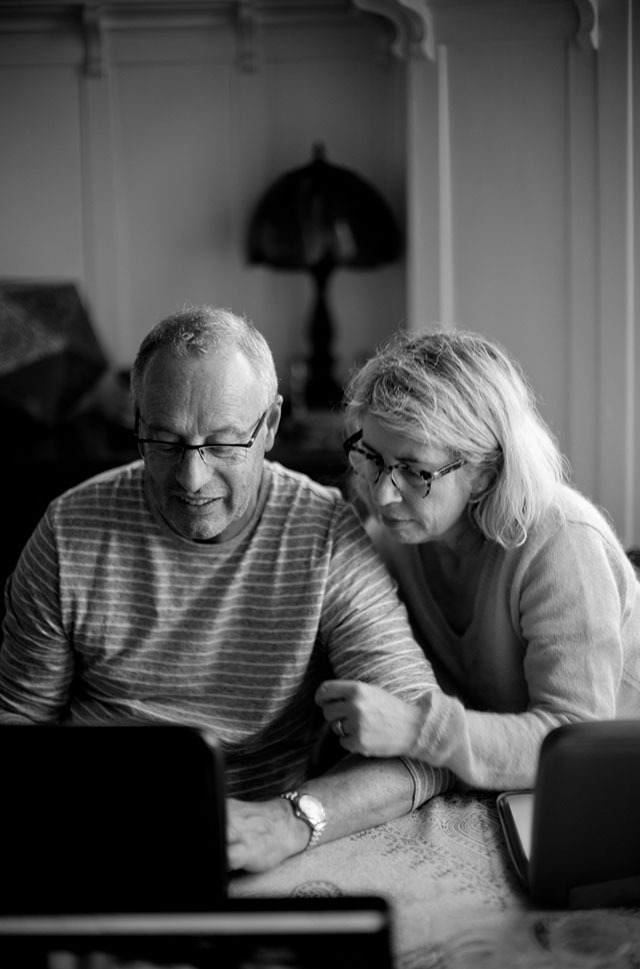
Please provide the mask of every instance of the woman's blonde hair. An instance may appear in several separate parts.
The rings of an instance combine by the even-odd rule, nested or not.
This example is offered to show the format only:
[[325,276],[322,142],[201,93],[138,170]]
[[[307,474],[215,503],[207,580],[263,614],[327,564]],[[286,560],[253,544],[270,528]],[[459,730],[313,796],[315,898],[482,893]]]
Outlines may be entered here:
[[388,430],[465,459],[464,472],[483,484],[471,497],[468,512],[486,538],[508,548],[523,544],[532,525],[553,502],[559,484],[567,479],[567,467],[552,433],[539,414],[535,397],[521,368],[499,344],[471,331],[449,328],[430,332],[400,331],[351,377],[345,395],[345,420],[348,433],[354,433],[368,414]]

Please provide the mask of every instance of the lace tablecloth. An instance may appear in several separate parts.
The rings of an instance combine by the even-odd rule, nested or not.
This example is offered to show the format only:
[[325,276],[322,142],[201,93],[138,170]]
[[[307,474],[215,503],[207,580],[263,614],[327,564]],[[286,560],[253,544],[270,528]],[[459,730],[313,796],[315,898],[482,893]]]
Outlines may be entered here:
[[442,969],[461,964],[454,951],[461,937],[474,937],[479,942],[496,950],[484,963],[477,959],[464,965],[543,967],[578,965],[589,967],[601,963],[562,961],[558,940],[569,922],[604,920],[626,944],[624,962],[606,964],[608,969],[640,969],[640,911],[625,909],[589,913],[546,911],[534,907],[511,866],[493,796],[451,794],[433,799],[418,811],[373,829],[325,845],[291,859],[266,874],[241,876],[232,881],[230,893],[233,897],[268,896],[302,896],[379,895],[387,899],[392,910],[394,955],[397,969]]

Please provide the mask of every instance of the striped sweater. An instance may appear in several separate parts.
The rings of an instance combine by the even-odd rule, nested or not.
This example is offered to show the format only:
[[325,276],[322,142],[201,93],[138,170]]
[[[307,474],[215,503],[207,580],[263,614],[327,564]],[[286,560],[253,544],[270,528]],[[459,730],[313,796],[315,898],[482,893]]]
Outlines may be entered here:
[[[256,512],[241,535],[218,545],[185,540],[168,528],[145,502],[142,461],[94,477],[53,501],[26,546],[6,589],[4,641],[0,655],[0,721],[101,723],[125,719],[202,725],[218,736],[225,752],[229,795],[259,800],[293,787],[302,780],[323,720],[312,697],[321,680],[333,676],[376,683],[407,699],[416,699],[435,686],[433,673],[411,635],[405,610],[356,517],[337,491],[266,461]],[[416,785],[415,805],[439,791],[447,774],[405,760]]]

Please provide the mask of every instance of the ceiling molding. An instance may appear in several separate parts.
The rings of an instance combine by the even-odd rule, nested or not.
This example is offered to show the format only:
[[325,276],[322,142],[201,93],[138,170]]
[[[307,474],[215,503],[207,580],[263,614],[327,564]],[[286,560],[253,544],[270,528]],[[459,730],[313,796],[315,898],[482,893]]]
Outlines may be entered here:
[[72,31],[80,35],[84,47],[83,68],[86,77],[101,77],[106,69],[105,36],[108,31],[148,29],[161,30],[230,28],[235,32],[237,65],[241,71],[255,71],[259,64],[259,32],[262,27],[338,25],[357,22],[358,14],[350,0],[0,0],[0,33],[44,33]]
[[517,28],[520,16],[524,29],[536,21],[543,21],[548,14],[550,23],[557,14],[560,23],[563,10],[570,16],[575,40],[579,49],[584,51],[598,49],[598,37],[597,0],[351,0],[357,9],[381,16],[389,22],[394,33],[390,51],[400,59],[421,58],[436,60],[438,43],[451,42],[457,31],[468,34],[468,25],[484,21],[484,33],[491,36],[491,17],[493,13],[502,26],[507,18]]
[[211,23],[232,22],[239,18],[253,17],[267,23],[306,23],[329,22],[347,18],[353,19],[352,0],[0,0],[0,23],[13,22],[16,28],[53,22],[68,23],[82,18],[86,9],[97,14],[104,21],[115,25],[134,24],[139,20],[161,26],[187,24],[194,21]]
[[100,7],[94,4],[86,4],[82,9],[82,30],[84,46],[84,63],[83,67],[85,76],[97,78],[102,77],[104,70],[104,49],[103,24]]
[[573,0],[577,9],[579,21],[579,25],[576,37],[578,45],[581,50],[597,50],[599,45],[599,32],[597,0]]
[[79,30],[84,46],[84,72],[89,77],[100,77],[105,69],[104,37],[107,30],[152,28],[157,29],[233,27],[236,35],[238,68],[247,71],[257,70],[259,56],[258,30],[263,27],[353,24],[358,14],[373,15],[385,21],[391,32],[390,52],[400,60],[423,59],[436,60],[438,45],[477,36],[492,38],[494,29],[505,30],[504,24],[509,22],[511,31],[535,29],[537,24],[557,21],[558,28],[572,31],[579,50],[595,50],[598,45],[597,0],[0,0],[0,32]]
[[352,0],[354,6],[361,11],[383,17],[391,24],[394,35],[391,45],[391,52],[400,59],[421,58],[435,59],[435,49],[432,45],[433,34],[431,13],[427,4],[421,0]]

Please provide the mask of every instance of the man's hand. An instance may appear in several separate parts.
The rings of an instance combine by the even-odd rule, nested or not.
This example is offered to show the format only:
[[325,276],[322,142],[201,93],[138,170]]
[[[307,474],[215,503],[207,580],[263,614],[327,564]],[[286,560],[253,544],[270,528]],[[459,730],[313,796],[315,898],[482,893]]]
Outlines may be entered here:
[[287,799],[277,798],[260,802],[250,802],[229,798],[227,802],[227,841],[229,870],[243,870],[251,872],[260,872],[273,868],[289,857],[306,849],[311,836],[311,830],[305,822],[295,817],[291,804]]
[[370,757],[390,757],[410,754],[418,737],[424,714],[419,706],[407,702],[376,686],[357,681],[339,680],[325,681],[316,691],[315,700],[322,709],[325,718],[339,738],[343,748],[349,752]]

